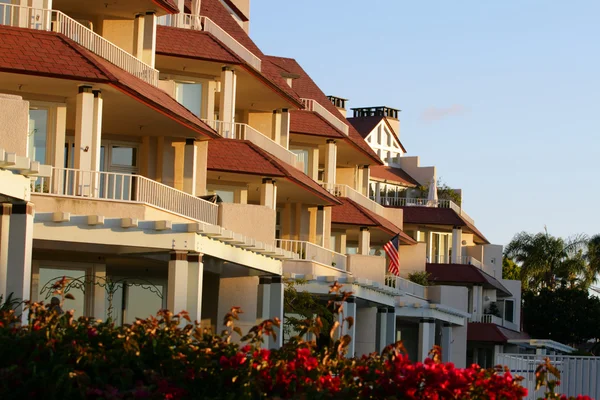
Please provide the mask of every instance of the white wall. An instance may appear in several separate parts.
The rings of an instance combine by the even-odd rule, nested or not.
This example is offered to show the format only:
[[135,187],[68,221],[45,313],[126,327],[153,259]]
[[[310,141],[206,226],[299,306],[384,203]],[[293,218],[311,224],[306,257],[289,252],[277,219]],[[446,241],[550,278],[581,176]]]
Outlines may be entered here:
[[[233,307],[238,306],[242,308],[243,314],[240,314],[240,319],[235,325],[241,328],[244,335],[257,323],[257,313],[258,289],[259,277],[237,277],[235,278],[224,278],[220,280],[219,293],[217,324],[217,332],[220,332],[223,328],[221,324],[225,315]],[[235,332],[232,337],[237,342],[240,337]]]

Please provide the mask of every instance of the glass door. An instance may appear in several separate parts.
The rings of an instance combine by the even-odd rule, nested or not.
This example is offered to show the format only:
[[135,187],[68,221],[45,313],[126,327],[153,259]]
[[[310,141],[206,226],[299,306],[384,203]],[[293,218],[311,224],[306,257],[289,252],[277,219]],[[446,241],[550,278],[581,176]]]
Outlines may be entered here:
[[99,184],[100,190],[100,197],[115,200],[133,200],[134,176],[138,171],[138,159],[139,149],[137,144],[119,142],[103,141],[101,147],[100,166],[100,170],[107,174],[100,174],[100,180]]

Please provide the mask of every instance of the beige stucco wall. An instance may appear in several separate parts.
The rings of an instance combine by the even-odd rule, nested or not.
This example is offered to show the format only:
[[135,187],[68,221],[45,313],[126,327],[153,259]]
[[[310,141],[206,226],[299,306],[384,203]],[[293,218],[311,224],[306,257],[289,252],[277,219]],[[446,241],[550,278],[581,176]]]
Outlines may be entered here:
[[234,232],[242,234],[268,244],[272,244],[275,237],[275,224],[276,214],[275,210],[263,206],[246,204],[220,203],[218,217],[219,225]]
[[375,351],[376,340],[377,312],[377,307],[369,307],[367,308],[357,308],[356,317],[355,342],[355,352],[357,357],[369,354]]
[[402,229],[403,225],[403,210],[399,208],[386,208],[388,207],[384,208],[384,218],[396,225],[398,227]]
[[427,186],[433,180],[437,180],[436,168],[432,166],[422,167],[420,165],[419,157],[398,157],[397,159],[400,166],[404,170],[422,185]]
[[474,239],[473,234],[463,232],[461,235],[461,244],[464,240],[466,242],[465,246],[474,246],[475,244],[473,239]]
[[101,22],[100,30],[101,28],[101,36],[131,54],[133,54],[133,50],[134,46],[133,42],[134,36],[134,20],[112,20],[106,19]]
[[[260,132],[266,136],[272,138],[272,133],[273,113],[264,113],[252,112],[248,114],[248,125],[249,125]],[[241,120],[237,122],[242,122]]]
[[428,300],[434,303],[442,304],[452,308],[466,312],[468,308],[468,290],[466,287],[458,286],[451,286],[437,285],[435,286],[429,286],[427,293]]
[[344,184],[349,186],[355,190],[355,173],[356,169],[354,168],[336,168],[336,184]]
[[386,257],[353,254],[347,256],[348,272],[352,273],[354,277],[368,279],[383,284],[386,270]]
[[417,245],[407,246],[399,246],[400,264],[400,275],[403,277],[407,277],[410,273],[418,271],[425,271],[426,267],[426,243],[418,243]]
[[[235,278],[224,278],[220,280],[217,323],[222,324],[223,319],[226,314],[233,307],[241,307],[243,312],[240,316],[240,320],[235,322],[235,326],[239,326],[245,335],[257,322],[257,311],[258,291],[259,277],[237,277]],[[237,343],[241,337],[236,333],[233,333],[232,339]],[[225,328],[221,325],[217,325],[217,332],[221,331]]]
[[338,269],[321,264],[310,261],[285,261],[283,264],[283,269],[284,273],[293,273],[306,275],[321,276],[333,276],[338,277],[347,276],[347,273]]
[[27,137],[29,126],[29,102],[22,100],[21,96],[10,95],[0,93],[0,147],[8,152],[15,153],[20,156],[27,156]]

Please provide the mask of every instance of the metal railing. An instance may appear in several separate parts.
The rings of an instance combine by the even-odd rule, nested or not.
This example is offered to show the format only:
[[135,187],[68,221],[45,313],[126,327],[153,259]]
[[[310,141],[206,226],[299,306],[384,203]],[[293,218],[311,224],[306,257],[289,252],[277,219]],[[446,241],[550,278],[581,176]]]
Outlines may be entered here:
[[213,129],[221,136],[225,138],[232,139],[247,140],[276,157],[300,170],[304,170],[304,163],[302,156],[292,152],[287,149],[247,124],[241,123],[233,123],[215,120],[209,120],[203,119],[203,121]]
[[474,225],[475,223],[473,219],[467,213],[463,211],[462,207],[450,200],[445,200],[441,199],[437,200],[431,200],[420,198],[413,198],[378,196],[371,196],[372,200],[376,201],[385,206],[402,207],[415,206],[420,207],[443,208],[450,208],[469,222]]
[[39,177],[32,182],[32,193],[63,197],[85,198],[147,204],[171,212],[199,221],[211,224],[218,224],[218,205],[139,175],[98,171],[86,171],[68,168],[53,168],[51,177]]
[[495,364],[507,366],[513,376],[518,375],[524,378],[521,385],[528,389],[528,395],[524,398],[530,400],[544,397],[544,387],[536,392],[536,370],[539,364],[543,363],[545,358],[549,358],[553,366],[557,368],[560,373],[560,384],[557,389],[557,392],[568,396],[586,395],[596,399],[600,398],[600,357],[593,357],[558,355],[538,355],[510,354],[502,353],[496,355]]
[[412,295],[420,298],[425,299],[426,297],[425,290],[426,292],[426,287],[410,281],[406,279],[399,276],[391,275],[386,275],[384,283],[386,287],[398,290]]
[[158,18],[159,25],[183,28],[197,30],[202,30],[211,34],[217,39],[223,43],[237,55],[255,69],[261,71],[261,59],[255,55],[238,41],[213,21],[207,17],[183,13],[163,16]]
[[99,35],[62,12],[57,10],[43,9],[7,4],[0,4],[0,25],[5,25],[17,27],[56,32],[63,34],[78,44],[122,69],[154,86],[158,85],[159,72],[155,69]]
[[346,135],[350,134],[349,133],[349,129],[347,124],[345,123],[338,117],[333,114],[319,103],[316,100],[303,98],[301,99],[304,106],[308,111],[312,111],[317,113],[332,125],[342,132]]
[[341,254],[318,245],[305,241],[279,239],[275,239],[275,246],[284,250],[292,252],[298,255],[298,259],[304,261],[312,261],[339,269],[345,271],[347,266],[347,259],[346,255]]
[[321,186],[334,196],[339,197],[345,197],[350,199],[365,208],[381,216],[384,216],[384,207],[365,196],[351,187],[347,185],[341,184],[335,184],[321,183]]

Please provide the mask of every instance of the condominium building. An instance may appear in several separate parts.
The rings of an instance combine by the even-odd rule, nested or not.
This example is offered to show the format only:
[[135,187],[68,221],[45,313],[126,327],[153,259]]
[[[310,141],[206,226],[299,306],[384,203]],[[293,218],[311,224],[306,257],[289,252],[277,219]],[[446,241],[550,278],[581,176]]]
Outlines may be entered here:
[[[520,283],[501,279],[501,247],[490,244],[455,199],[426,200],[419,197],[437,178],[435,167],[421,167],[417,157],[407,157],[399,138],[399,110],[383,107],[355,108],[353,118],[346,119],[346,99],[326,95],[294,59],[265,55],[248,36],[250,17],[249,0],[146,0],[91,4],[68,0],[0,0],[0,287],[0,296],[49,301],[52,284],[64,276],[70,277],[69,291],[76,297],[64,305],[81,314],[125,324],[167,308],[176,312],[185,310],[205,327],[219,332],[224,315],[232,306],[242,306],[241,327],[244,331],[266,317],[284,319],[284,287],[287,281],[301,281],[297,288],[324,298],[334,281],[353,293],[344,306],[345,316],[355,317],[349,355],[360,355],[383,349],[388,344],[402,339],[411,357],[422,361],[435,343],[443,346],[445,359],[462,366],[471,361],[491,364],[494,354],[510,345],[527,346],[519,330]],[[383,245],[399,234],[400,276],[390,275]],[[409,272],[429,271],[433,285],[426,287],[409,281]],[[285,335],[281,333],[264,346],[281,347]]]

